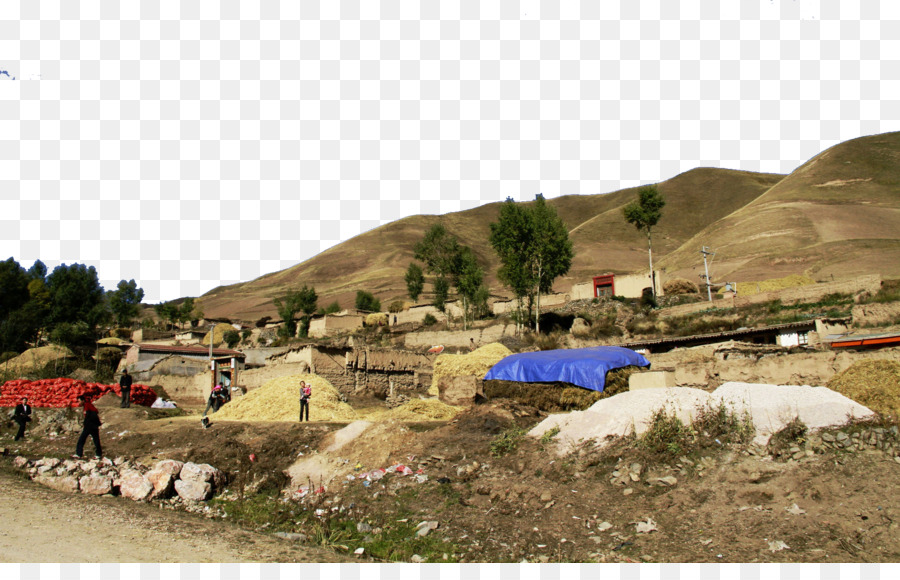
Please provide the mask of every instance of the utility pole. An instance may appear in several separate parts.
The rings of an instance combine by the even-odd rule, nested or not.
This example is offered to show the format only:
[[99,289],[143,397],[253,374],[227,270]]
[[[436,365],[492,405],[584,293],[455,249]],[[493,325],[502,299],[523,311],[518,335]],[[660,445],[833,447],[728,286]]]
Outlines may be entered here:
[[710,281],[708,269],[707,255],[715,255],[715,252],[710,252],[708,247],[702,246],[701,252],[703,255],[705,271],[705,276],[708,295],[708,301],[712,302]]

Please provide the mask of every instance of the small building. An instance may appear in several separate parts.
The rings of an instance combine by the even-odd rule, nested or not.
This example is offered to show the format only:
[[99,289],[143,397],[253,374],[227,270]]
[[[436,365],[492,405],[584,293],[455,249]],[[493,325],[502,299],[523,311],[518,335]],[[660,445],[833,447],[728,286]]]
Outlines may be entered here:
[[227,376],[232,384],[236,384],[238,372],[243,371],[245,356],[241,351],[217,348],[212,349],[213,365],[210,361],[210,349],[199,346],[175,346],[140,343],[132,345],[125,354],[124,364],[135,371],[135,379],[144,381],[156,374],[167,374],[189,376],[204,372],[215,371],[215,376],[211,380],[213,384]]
[[607,274],[593,277],[593,297],[597,298],[602,297],[611,297],[615,295],[615,278],[614,274]]
[[308,335],[312,338],[319,338],[354,331],[362,328],[365,317],[359,314],[332,314],[310,320]]
[[199,344],[206,335],[208,331],[193,329],[175,333],[175,340],[189,344]]

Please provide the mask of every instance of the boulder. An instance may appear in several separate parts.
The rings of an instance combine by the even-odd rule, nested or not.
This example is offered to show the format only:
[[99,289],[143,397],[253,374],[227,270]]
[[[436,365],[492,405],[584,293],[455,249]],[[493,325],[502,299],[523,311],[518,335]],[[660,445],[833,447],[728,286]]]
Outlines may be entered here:
[[177,493],[182,499],[189,501],[206,501],[212,494],[212,487],[210,483],[201,481],[180,479],[175,482],[174,486]]
[[570,331],[573,336],[587,336],[590,332],[590,326],[585,319],[581,318],[574,318]]
[[81,477],[79,481],[80,490],[83,493],[94,495],[104,495],[112,492],[113,484],[112,478],[108,476],[102,476],[90,475]]
[[153,468],[153,471],[159,471],[168,473],[175,478],[178,477],[184,465],[184,462],[170,459],[166,459],[158,462]]
[[192,462],[188,462],[183,465],[180,474],[180,479],[186,481],[192,481],[210,483],[214,489],[221,489],[224,485],[226,480],[225,474],[216,468],[208,464],[197,464]]
[[29,462],[28,458],[21,456],[17,456],[13,461],[14,466],[19,469],[23,469],[27,466]]
[[166,471],[154,468],[146,474],[146,477],[153,487],[153,491],[151,495],[152,499],[161,498],[166,498],[171,494],[176,480],[174,475]]
[[120,475],[119,482],[120,494],[124,497],[137,501],[143,501],[148,499],[154,490],[153,484],[142,474],[135,470],[129,470],[124,472]]
[[40,476],[35,479],[40,483],[55,490],[71,493],[77,492],[79,489],[79,479],[73,476],[56,477],[50,476]]

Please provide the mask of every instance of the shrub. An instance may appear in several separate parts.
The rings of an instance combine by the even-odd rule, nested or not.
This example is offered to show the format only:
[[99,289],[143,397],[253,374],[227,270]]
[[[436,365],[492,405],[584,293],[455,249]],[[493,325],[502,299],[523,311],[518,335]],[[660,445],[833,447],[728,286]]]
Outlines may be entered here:
[[680,278],[674,278],[667,281],[663,284],[663,291],[665,295],[694,294],[699,293],[699,289],[696,283],[686,279]]
[[229,348],[233,348],[240,342],[241,338],[240,334],[235,330],[230,330],[224,333],[223,338]]
[[380,300],[374,297],[374,295],[366,291],[358,290],[356,296],[355,305],[356,309],[371,312],[380,312],[381,308]]
[[435,316],[430,313],[428,313],[424,316],[423,321],[423,325],[427,327],[435,324],[438,322]]
[[648,428],[638,439],[637,444],[652,454],[670,457],[679,457],[688,446],[691,433],[689,428],[676,416],[669,414],[662,408],[655,411],[652,417]]
[[252,334],[252,332],[250,329],[246,329],[241,332],[241,339],[245,341],[249,340]]
[[404,311],[404,301],[393,301],[389,306],[389,313],[396,313]]
[[645,309],[657,308],[658,306],[657,302],[654,296],[651,288],[647,287],[642,290],[642,295],[640,301],[640,306]]
[[491,442],[490,446],[491,454],[496,457],[500,457],[509,453],[517,449],[519,444],[525,436],[525,431],[519,427],[515,426],[508,429],[500,434]]
[[589,334],[593,338],[601,338],[606,337],[621,336],[623,333],[622,329],[617,326],[616,321],[617,318],[615,313],[610,313],[610,314],[599,316],[592,323]]

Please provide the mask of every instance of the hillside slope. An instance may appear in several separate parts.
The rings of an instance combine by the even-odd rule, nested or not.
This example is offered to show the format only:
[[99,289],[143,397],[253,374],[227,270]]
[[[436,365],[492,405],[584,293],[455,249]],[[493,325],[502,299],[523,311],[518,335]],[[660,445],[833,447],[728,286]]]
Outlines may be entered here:
[[756,280],[798,273],[821,279],[877,272],[889,277],[900,276],[900,132],[854,139],[837,145],[812,158],[765,193],[729,215],[704,228],[684,244],[658,263],[672,274],[690,277],[702,269],[701,246],[710,246],[716,253],[712,279],[735,281]]

